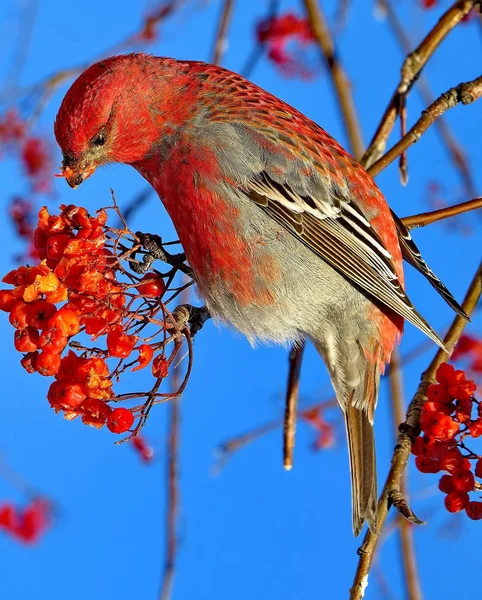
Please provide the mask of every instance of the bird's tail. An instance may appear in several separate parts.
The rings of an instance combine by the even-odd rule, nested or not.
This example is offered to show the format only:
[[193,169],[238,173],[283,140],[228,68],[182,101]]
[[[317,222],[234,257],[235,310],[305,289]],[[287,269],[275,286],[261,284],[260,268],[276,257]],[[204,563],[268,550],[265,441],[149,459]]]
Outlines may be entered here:
[[349,403],[345,408],[344,413],[350,462],[351,485],[352,491],[352,524],[354,535],[358,536],[366,520],[370,528],[374,531],[377,505],[377,490],[376,467],[375,444],[373,428],[366,411],[355,407]]
[[[379,345],[373,338],[362,340],[358,337],[350,341],[347,335],[343,341],[338,338],[336,345],[324,344],[318,340],[315,344],[328,368],[338,401],[343,411],[346,429],[351,478],[352,504],[352,525],[355,536],[359,535],[365,520],[372,531],[376,529],[375,524],[377,505],[377,485],[375,443],[373,428],[373,417],[377,401],[380,376]],[[365,354],[368,348],[372,350],[369,360]]]

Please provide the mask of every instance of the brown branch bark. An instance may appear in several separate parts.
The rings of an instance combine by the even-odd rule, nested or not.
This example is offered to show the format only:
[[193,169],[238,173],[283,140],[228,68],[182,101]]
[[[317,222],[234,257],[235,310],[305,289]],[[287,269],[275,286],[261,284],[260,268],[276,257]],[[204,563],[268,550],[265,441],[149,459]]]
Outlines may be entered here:
[[401,98],[407,95],[422,70],[436,50],[446,37],[475,6],[480,4],[480,0],[460,0],[452,5],[442,16],[436,25],[425,37],[419,45],[405,60],[402,66],[400,81],[383,115],[380,123],[361,161],[362,165],[366,168],[370,167],[383,153],[401,107]]
[[[413,525],[408,521],[400,516],[398,520],[400,545],[400,551],[404,573],[403,579],[406,589],[406,596],[408,600],[421,600],[422,596],[418,574],[417,565],[413,540]],[[398,429],[404,420],[404,399],[403,386],[400,355],[397,348],[393,351],[390,363],[389,380],[391,397],[392,415],[395,434],[397,436]],[[407,499],[406,473],[404,473],[401,482],[401,491],[404,498]]]
[[367,169],[371,176],[374,177],[384,169],[408,148],[419,140],[422,135],[435,121],[439,117],[448,110],[460,103],[466,105],[471,103],[478,99],[482,96],[482,75],[472,81],[462,83],[444,93],[424,111],[419,119],[403,138],[396,144],[384,155]]
[[342,118],[352,155],[358,159],[361,157],[364,147],[360,126],[351,91],[351,86],[347,76],[336,54],[334,42],[329,30],[323,13],[319,5],[316,0],[303,0],[308,17],[309,22],[316,40],[318,44],[330,75],[339,104]]
[[[422,376],[422,380],[408,408],[404,424],[400,427],[397,442],[392,458],[389,472],[379,500],[376,521],[376,534],[369,531],[365,536],[363,544],[359,551],[359,559],[353,585],[350,591],[350,600],[362,600],[368,581],[368,577],[379,539],[379,534],[382,530],[395,494],[400,495],[401,480],[409,457],[413,442],[419,431],[419,424],[421,409],[425,400],[428,385],[434,381],[435,373],[440,364],[448,358],[449,354],[439,348],[429,366]],[[462,306],[469,316],[473,311],[479,300],[482,290],[482,262],[476,272],[467,292]],[[447,348],[451,353],[468,322],[464,319],[457,315],[444,339]]]
[[212,64],[220,64],[224,53],[226,50],[228,41],[227,34],[232,14],[234,4],[234,0],[225,0],[221,13],[217,32],[215,38],[212,59]]
[[299,383],[301,367],[305,343],[299,347],[292,347],[289,357],[289,366],[288,381],[285,408],[283,439],[283,462],[285,470],[290,470],[293,466],[293,453],[295,442],[297,411],[299,388]]
[[[446,120],[442,117],[435,121],[435,127],[454,167],[459,173],[469,197],[477,195],[476,188],[470,167],[467,158],[463,149],[459,143]],[[385,11],[387,16],[387,20],[401,49],[405,55],[409,54],[413,45],[402,24],[396,13],[394,8],[389,0],[381,0],[381,6]],[[426,79],[422,75],[418,78],[416,87],[426,106],[430,105],[435,100]]]
[[432,211],[426,212],[403,218],[402,221],[408,229],[412,229],[426,226],[437,221],[464,213],[473,210],[482,208],[482,198],[480,197],[469,201],[455,205]]

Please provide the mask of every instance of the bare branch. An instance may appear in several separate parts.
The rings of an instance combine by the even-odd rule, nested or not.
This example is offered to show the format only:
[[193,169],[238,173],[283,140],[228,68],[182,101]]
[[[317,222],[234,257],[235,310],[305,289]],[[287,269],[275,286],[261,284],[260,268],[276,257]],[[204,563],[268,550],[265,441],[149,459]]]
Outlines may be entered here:
[[303,0],[311,27],[324,59],[332,81],[339,104],[343,122],[350,146],[351,152],[355,158],[359,159],[362,155],[364,146],[360,127],[351,91],[351,86],[347,76],[336,54],[334,43],[322,11],[316,0]]
[[449,217],[455,216],[473,210],[482,208],[482,196],[469,201],[452,206],[446,207],[433,211],[426,212],[411,216],[402,219],[403,224],[409,229],[419,228]]
[[[401,480],[408,460],[414,439],[418,435],[421,410],[426,397],[426,391],[430,383],[434,381],[436,370],[449,356],[444,350],[439,349],[422,377],[422,380],[408,408],[405,422],[400,426],[397,443],[392,458],[389,472],[379,500],[376,521],[376,533],[368,531],[359,552],[359,559],[353,585],[350,592],[350,600],[362,600],[368,581],[368,577],[381,532],[385,523],[392,500],[394,494],[400,493]],[[482,292],[482,262],[476,272],[463,302],[463,307],[466,313],[470,315],[476,307]],[[447,348],[451,353],[467,324],[465,319],[457,315],[444,339]]]
[[[412,525],[409,521],[404,518],[398,518],[401,554],[404,571],[404,575],[403,579],[405,583],[408,600],[421,600],[421,593],[414,548]],[[404,398],[400,356],[397,348],[393,353],[390,361],[391,365],[389,376],[393,420],[395,435],[397,434],[399,426],[404,422]],[[406,473],[404,473],[401,482],[401,490],[403,498],[407,498]]]
[[422,70],[438,47],[447,36],[474,7],[480,4],[480,0],[458,0],[442,16],[436,25],[425,37],[419,45],[405,60],[401,70],[401,79],[387,107],[379,125],[361,161],[362,165],[366,168],[370,167],[383,153],[401,107],[401,97],[407,95]]
[[419,140],[422,135],[434,122],[439,117],[449,109],[454,107],[459,103],[466,105],[471,103],[478,99],[482,96],[482,75],[472,81],[462,83],[444,93],[423,112],[421,117],[401,140],[396,144],[380,159],[369,167],[368,171],[372,177],[376,176],[408,148]]
[[219,24],[214,43],[212,59],[212,64],[220,64],[224,53],[226,51],[228,42],[227,33],[231,19],[234,2],[234,0],[225,0],[224,3],[221,14]]

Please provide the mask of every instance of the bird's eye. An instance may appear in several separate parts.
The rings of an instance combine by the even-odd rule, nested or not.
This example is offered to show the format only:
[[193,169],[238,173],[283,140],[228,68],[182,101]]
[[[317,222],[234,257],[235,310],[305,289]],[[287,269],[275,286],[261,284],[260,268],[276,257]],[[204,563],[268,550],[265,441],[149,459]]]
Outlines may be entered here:
[[105,135],[101,133],[95,136],[92,141],[92,145],[97,146],[99,147],[104,145],[106,140],[105,137]]

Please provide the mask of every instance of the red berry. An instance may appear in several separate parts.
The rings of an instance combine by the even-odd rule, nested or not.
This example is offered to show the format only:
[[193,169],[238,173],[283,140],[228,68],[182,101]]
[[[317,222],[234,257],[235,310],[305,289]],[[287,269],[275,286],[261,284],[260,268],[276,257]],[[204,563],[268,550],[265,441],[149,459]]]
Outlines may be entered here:
[[454,484],[451,475],[443,475],[439,481],[439,489],[443,492],[447,494],[453,491],[454,491]]
[[475,474],[477,477],[482,478],[482,458],[479,458],[476,464],[475,469]]
[[111,357],[127,358],[131,353],[139,337],[124,333],[122,326],[118,325],[113,328],[107,335],[107,348]]
[[453,399],[449,393],[446,386],[441,384],[431,384],[428,388],[427,393],[427,397],[429,401],[443,403],[451,403]]
[[416,456],[415,463],[419,471],[426,473],[438,473],[440,470],[440,461],[421,455]]
[[59,261],[62,257],[65,249],[68,243],[72,240],[72,236],[68,234],[57,234],[51,236],[47,239],[46,246],[46,253],[47,257],[53,260]]
[[475,481],[473,473],[467,469],[457,469],[452,472],[452,481],[455,489],[462,492],[471,492],[474,488]]
[[154,360],[152,364],[152,370],[153,376],[158,379],[162,378],[166,378],[168,375],[168,363],[165,354],[159,354]]
[[482,518],[482,502],[478,501],[470,501],[466,506],[466,512],[469,518],[473,519],[474,520],[481,520]]
[[466,507],[469,502],[469,497],[468,493],[456,490],[451,492],[446,496],[445,501],[445,506],[448,511],[452,513],[458,512],[462,510]]
[[482,419],[479,418],[470,425],[469,428],[470,435],[474,438],[480,437],[482,434]]
[[441,469],[447,471],[452,472],[457,469],[463,468],[464,464],[464,458],[458,448],[454,448],[447,451],[445,455],[441,457],[440,462]]
[[136,287],[139,293],[143,296],[149,298],[155,298],[160,297],[164,294],[165,290],[165,283],[163,279],[156,273],[152,272],[148,272],[142,277],[141,282],[147,282],[145,283],[139,283]]
[[119,434],[124,433],[129,430],[132,426],[134,422],[134,417],[131,411],[125,408],[121,407],[113,410],[113,412],[108,416],[107,423],[107,427],[111,432]]
[[17,299],[17,298],[11,290],[0,290],[0,310],[6,312],[10,312],[13,306]]

